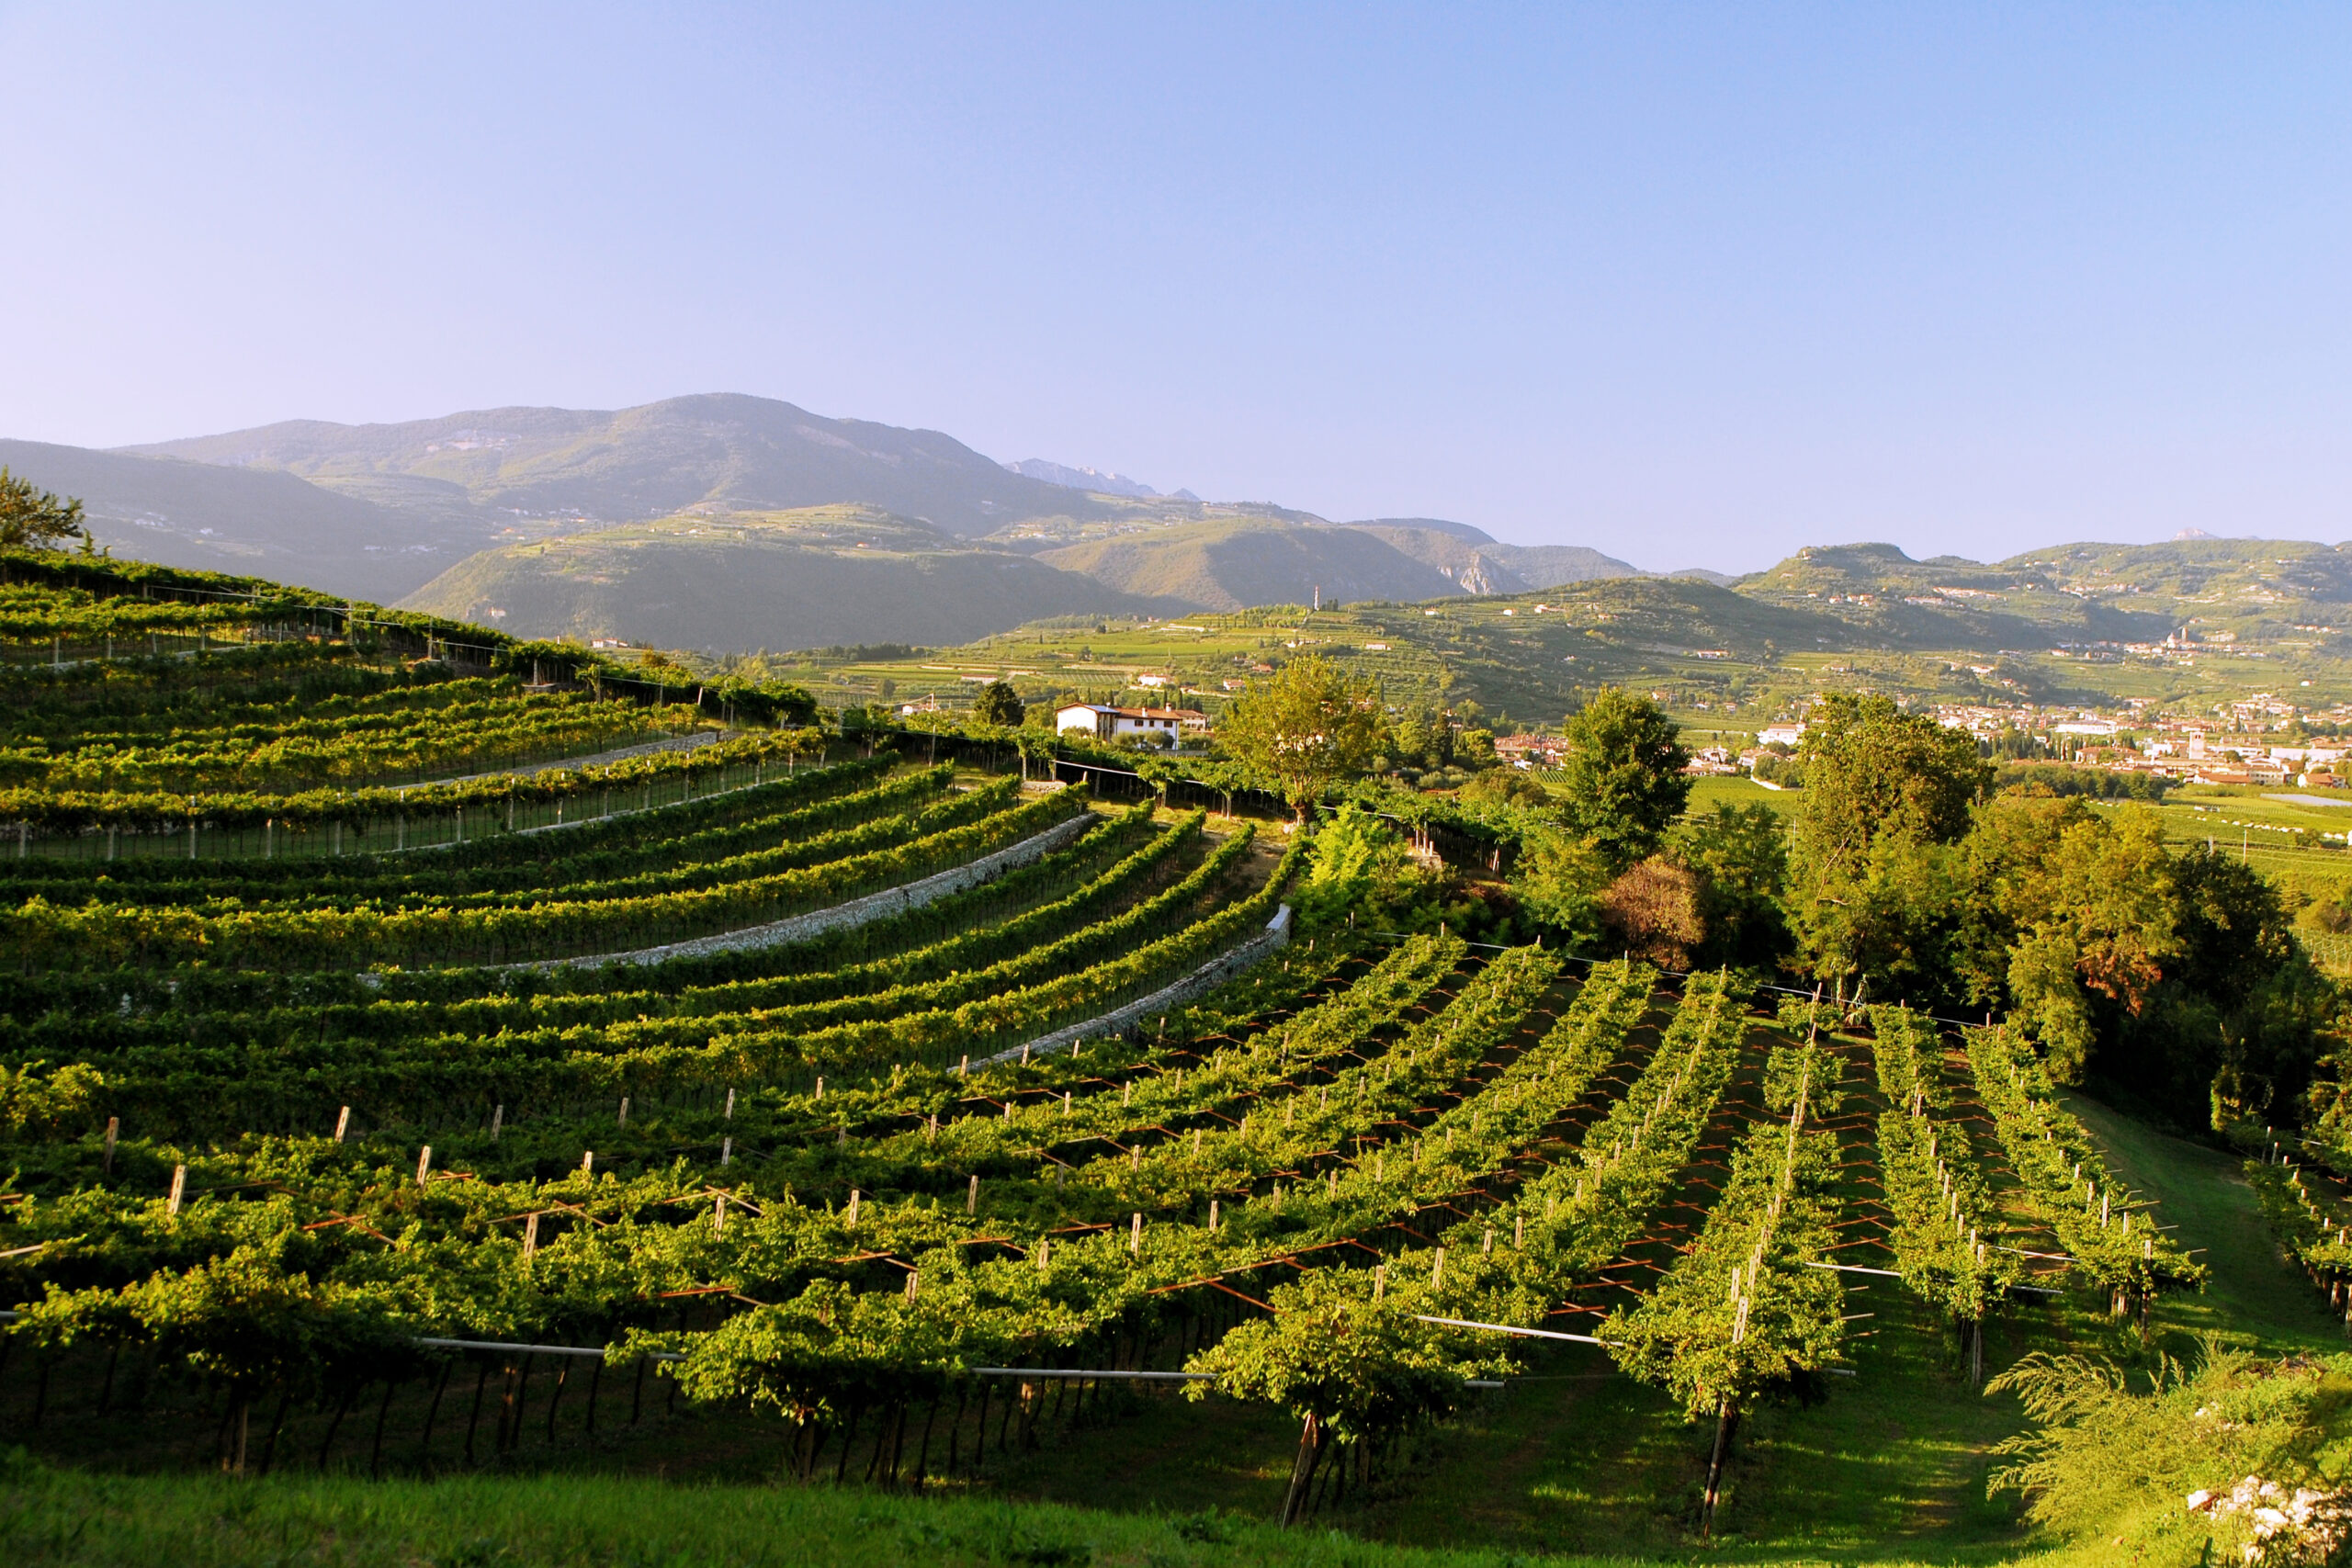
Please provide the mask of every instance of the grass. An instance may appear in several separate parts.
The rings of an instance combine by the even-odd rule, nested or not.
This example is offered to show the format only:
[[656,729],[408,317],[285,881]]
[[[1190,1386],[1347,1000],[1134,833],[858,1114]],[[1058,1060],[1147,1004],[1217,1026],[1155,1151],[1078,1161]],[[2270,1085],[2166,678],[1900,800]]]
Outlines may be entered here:
[[0,1554],[18,1565],[64,1563],[210,1568],[261,1563],[404,1568],[413,1564],[644,1568],[717,1564],[839,1565],[1137,1563],[1167,1568],[1212,1563],[1289,1565],[1393,1562],[1399,1568],[1467,1568],[1503,1561],[1492,1551],[1382,1551],[1320,1533],[1284,1534],[1261,1524],[1207,1514],[1125,1516],[1038,1505],[904,1499],[825,1487],[675,1486],[650,1480],[557,1477],[368,1483],[340,1480],[234,1482],[214,1476],[108,1478],[17,1463],[0,1485]]
[[2154,1130],[2081,1094],[2067,1096],[2067,1106],[2102,1143],[2117,1178],[2130,1188],[2159,1201],[2162,1223],[2194,1239],[2213,1275],[2203,1292],[2166,1302],[2163,1315],[2172,1325],[2190,1331],[2217,1333],[2234,1343],[2341,1351],[2345,1338],[2318,1292],[2286,1263],[2240,1171],[2240,1157]]
[[1794,792],[1770,790],[1748,778],[1716,775],[1694,778],[1687,807],[1692,814],[1709,812],[1718,804],[1738,807],[1762,804],[1785,819],[1794,816],[1803,797]]
[[[258,1563],[365,1568],[700,1568],[719,1565],[864,1568],[886,1564],[1132,1565],[1146,1568],[1246,1564],[1280,1568],[1498,1568],[1530,1562],[1522,1551],[1501,1544],[1431,1549],[1366,1542],[1329,1529],[1283,1531],[1259,1521],[1200,1510],[1116,1515],[1049,1504],[906,1497],[821,1487],[682,1485],[644,1479],[554,1477],[369,1483],[335,1479],[237,1481],[212,1475],[129,1478],[48,1469],[17,1456],[0,1471],[0,1555],[24,1568],[54,1564],[237,1568]],[[1771,1556],[1771,1562],[1888,1568],[2029,1561],[2029,1556],[1831,1550]],[[1656,1560],[1611,1551],[1544,1558],[1566,1568],[1613,1568]],[[1735,1562],[1760,1561],[1736,1547],[1674,1560]]]

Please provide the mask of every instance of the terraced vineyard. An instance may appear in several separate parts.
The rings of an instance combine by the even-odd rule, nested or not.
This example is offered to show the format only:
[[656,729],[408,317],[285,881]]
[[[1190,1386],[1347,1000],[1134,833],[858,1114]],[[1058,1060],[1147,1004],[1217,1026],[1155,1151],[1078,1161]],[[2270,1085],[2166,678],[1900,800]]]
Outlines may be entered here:
[[[569,1446],[688,1403],[782,1426],[797,1474],[898,1483],[966,1479],[1061,1429],[1116,1426],[1151,1387],[1281,1404],[1302,1423],[1283,1517],[1330,1507],[1406,1461],[1399,1439],[1455,1410],[1532,1340],[1589,1342],[1715,1429],[1702,1528],[1746,1410],[1850,1371],[1849,1281],[1886,1272],[1960,1324],[1981,1365],[1983,1321],[2084,1282],[2119,1314],[2196,1281],[2199,1269],[2113,1181],[2026,1051],[1888,1008],[1849,1020],[1763,1002],[1727,977],[1352,927],[1290,931],[1283,896],[1308,847],[1276,852],[1247,826],[862,755],[805,730],[738,731],[694,749],[532,776],[545,816],[408,837],[415,823],[526,785],[502,773],[402,809],[373,779],[424,754],[469,767],[526,731],[601,750],[646,726],[704,722],[352,641],[341,619],[297,640],[17,667],[40,697],[17,728],[19,854],[2,863],[0,1048],[10,1182],[0,1197],[0,1293],[10,1310],[0,1405],[42,1442],[121,1463],[435,1470]],[[260,764],[238,750],[265,708],[348,772],[322,796],[313,761]],[[353,824],[345,853],[283,851],[322,820]],[[241,842],[204,791],[233,777]],[[177,818],[141,804],[171,777]]]

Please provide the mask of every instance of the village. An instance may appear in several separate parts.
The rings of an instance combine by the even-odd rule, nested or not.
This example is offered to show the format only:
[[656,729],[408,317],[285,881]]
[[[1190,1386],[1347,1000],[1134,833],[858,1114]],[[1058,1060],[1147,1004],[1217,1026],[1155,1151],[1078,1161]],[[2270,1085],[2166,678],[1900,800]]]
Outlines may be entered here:
[[[2352,753],[2352,704],[2312,714],[2271,693],[2256,693],[2201,717],[2155,711],[2146,702],[2130,700],[2121,714],[2065,705],[1937,704],[1931,711],[1941,725],[1971,733],[1986,754],[1999,761],[2055,762],[2183,782],[2223,785],[2335,785],[2341,761]],[[1778,788],[1777,765],[1795,756],[1808,727],[1800,713],[1759,727],[1752,745],[1693,747],[1688,772],[1697,775],[1747,775]],[[1555,733],[1498,736],[1494,748],[1500,760],[1524,770],[1558,766],[1567,743]]]

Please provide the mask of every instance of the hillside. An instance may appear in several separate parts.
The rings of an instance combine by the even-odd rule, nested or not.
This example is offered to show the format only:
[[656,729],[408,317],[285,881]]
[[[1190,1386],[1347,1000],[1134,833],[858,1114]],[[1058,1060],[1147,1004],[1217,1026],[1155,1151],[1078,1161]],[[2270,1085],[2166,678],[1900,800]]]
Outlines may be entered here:
[[1026,621],[1057,615],[1168,615],[1186,607],[1119,591],[1035,558],[965,546],[934,528],[869,507],[834,506],[763,513],[695,513],[512,545],[474,556],[410,594],[401,606],[491,625],[529,637],[615,637],[669,648],[718,650],[802,648],[837,643],[965,641]]
[[1468,592],[1510,593],[1535,591],[1598,578],[1641,575],[1638,568],[1586,547],[1564,546],[1523,547],[1499,543],[1472,526],[1434,519],[1384,519],[1341,525],[1377,536],[1416,559],[1438,569]]
[[[1,1119],[0,1304],[18,1375],[0,1381],[6,1561],[378,1563],[603,1561],[1484,1564],[1568,1552],[1607,1562],[1950,1563],[2247,1561],[2220,1514],[2178,1528],[2184,1495],[2249,1472],[2338,1487],[2301,1415],[2341,1427],[2344,1150],[2325,1120],[2281,1160],[2184,1143],[2055,1084],[2030,1040],[1894,1006],[1818,1008],[1707,963],[1661,964],[1466,903],[1413,873],[1399,903],[1327,875],[1356,826],[1281,832],[1181,773],[1151,788],[1046,735],[797,728],[807,698],[343,605],[265,582],[8,551],[0,725],[14,852],[1,871]],[[1246,659],[1411,652],[1754,659],[1843,622],[1691,582],[1609,579],[1564,596],[1249,612],[1098,638],[1226,635]],[[2101,1416],[2135,1464],[2075,1516],[2030,1519],[1987,1473],[2042,1415],[1985,1382],[2042,1354],[2111,1358],[2137,1382],[2168,1358],[2216,1358],[2192,1385]],[[943,556],[933,530],[865,508],[672,520],[687,559],[718,533],[766,530],[770,549]],[[1301,1423],[1295,1368],[1353,1403]],[[1657,625],[1703,628],[1714,647],[1643,649]],[[1495,862],[1454,856],[1460,885],[1493,891]]]
[[2312,718],[2340,717],[2352,694],[2352,637],[2292,626],[2273,637],[2284,615],[2342,615],[2313,601],[2256,604],[2247,594],[2272,591],[2254,576],[2205,575],[2198,586],[2256,610],[2232,618],[2247,632],[2220,641],[2222,604],[2177,603],[2184,623],[2207,644],[2168,649],[2160,640],[2094,647],[2098,634],[2142,631],[2145,611],[2125,617],[2012,565],[1911,561],[1889,546],[1814,549],[1730,588],[1693,576],[1600,578],[1528,593],[1439,597],[1418,603],[1353,599],[1314,614],[1300,603],[1187,615],[1179,622],[1029,626],[905,663],[802,660],[779,668],[849,701],[926,679],[924,670],[1009,677],[1030,698],[1110,692],[1155,676],[1214,710],[1235,683],[1305,651],[1324,654],[1379,681],[1392,704],[1478,705],[1487,716],[1548,728],[1598,684],[1623,684],[1656,694],[1696,735],[1738,739],[1828,690],[1878,691],[1925,700],[2012,707],[2020,703],[2117,710],[2132,702],[2200,715],[2259,693],[2286,693]]
[[1464,591],[1447,571],[1408,554],[1373,530],[1308,526],[1261,516],[1218,518],[1048,549],[1035,558],[1066,570],[1083,573],[1124,592],[1181,602],[1199,608],[1230,610],[1252,604],[1312,602],[1318,589],[1324,602],[1430,599]]
[[409,592],[493,540],[494,521],[469,506],[394,509],[363,494],[339,493],[280,470],[221,467],[47,444],[0,440],[0,463],[45,489],[82,499],[95,539],[120,555],[181,567],[258,574],[356,596],[389,599]]
[[1303,604],[1269,605],[1158,621],[1094,626],[1038,625],[906,660],[810,659],[777,663],[775,672],[821,682],[834,701],[940,684],[942,700],[956,702],[957,676],[1010,678],[1027,699],[1146,689],[1132,683],[1150,675],[1214,710],[1235,684],[1295,656],[1321,654],[1378,681],[1391,704],[1480,705],[1487,714],[1541,727],[1554,724],[1596,684],[1624,683],[1658,691],[1686,721],[1707,729],[1768,723],[1782,706],[1826,685],[1850,683],[1854,671],[1894,690],[1951,681],[1945,661],[1910,658],[1894,669],[1869,660],[1869,639],[1847,623],[1815,611],[1769,604],[1701,581],[1617,577],[1510,597],[1460,595],[1416,604],[1358,599],[1315,613]]
[[1737,582],[1739,592],[1773,604],[1818,610],[1867,630],[1888,644],[1988,650],[2053,642],[2153,643],[2186,627],[2195,640],[2256,638],[2306,644],[2333,640],[2352,604],[2352,558],[2343,547],[2293,541],[2201,539],[2138,546],[2083,544],[2054,547],[1988,565],[1949,555],[1919,562],[1885,543],[1813,547]]
[[676,398],[618,412],[505,407],[392,424],[345,425],[305,420],[136,448],[137,452],[217,464],[279,468],[334,488],[367,489],[389,477],[454,484],[480,507],[619,522],[705,503],[737,510],[785,509],[857,502],[925,521],[951,534],[978,535],[1019,515],[1086,507],[1085,496],[1012,472],[944,434],[817,415],[786,402],[734,393]]
[[[1584,547],[1502,545],[1471,525],[1421,518],[1334,525],[1316,514],[1263,502],[1204,503],[1184,490],[1163,495],[1122,476],[1038,460],[1001,465],[943,434],[816,415],[785,401],[708,394],[611,412],[513,406],[381,425],[297,421],[108,452],[29,443],[0,443],[0,459],[41,486],[85,500],[100,543],[128,558],[266,572],[383,603],[408,597],[481,550],[503,552],[464,573],[462,601],[488,608],[516,598],[538,624],[594,625],[638,639],[671,640],[674,620],[637,621],[626,596],[605,595],[586,610],[573,590],[508,588],[537,539],[682,514],[763,516],[824,506],[866,506],[932,530],[896,551],[903,565],[933,549],[949,556],[919,572],[956,600],[945,637],[985,636],[1042,616],[1111,612],[1160,600],[1186,612],[1324,597],[1414,599],[1464,592],[1512,592],[1634,569]],[[902,625],[909,598],[884,577],[865,573],[810,580],[833,623]],[[1034,557],[1075,548],[1048,564],[1062,575],[1014,570],[993,580],[965,558],[973,545]],[[665,566],[655,603],[695,579],[696,565]],[[659,551],[695,536],[665,530],[633,547]],[[1068,572],[1092,575],[1108,592],[1073,593]],[[782,637],[799,641],[796,611]]]

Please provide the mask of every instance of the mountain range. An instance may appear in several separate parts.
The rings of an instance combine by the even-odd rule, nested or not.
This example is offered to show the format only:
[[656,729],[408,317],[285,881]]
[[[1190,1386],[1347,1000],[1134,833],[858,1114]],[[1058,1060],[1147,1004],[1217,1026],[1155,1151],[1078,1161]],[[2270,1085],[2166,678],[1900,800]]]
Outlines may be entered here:
[[[957,640],[1056,615],[1165,615],[1283,602],[1510,592],[1636,569],[1587,547],[1505,546],[1470,525],[1420,518],[1344,524],[1265,503],[1209,504],[1182,490],[1165,496],[1126,477],[1033,458],[1008,467],[941,433],[825,417],[775,400],[717,393],[607,412],[510,406],[400,423],[350,425],[306,420],[107,451],[0,440],[0,461],[43,487],[83,498],[97,541],[130,557],[262,574],[372,600],[487,619],[527,635],[611,635],[675,646],[782,649],[845,640]],[[704,613],[676,615],[654,606],[699,604]]]
[[[1421,516],[1337,521],[1265,502],[1206,502],[1099,470],[1031,459],[1008,467],[941,433],[829,418],[770,399],[711,394],[609,412],[506,407],[390,425],[299,421],[112,451],[0,440],[0,466],[84,502],[97,541],[122,555],[246,572],[493,624],[526,636],[598,636],[710,650],[803,648],[846,642],[953,643],[1055,617],[1166,616],[1274,604],[1405,602],[1535,594],[1645,573],[1586,546],[1511,546],[1466,523]],[[1916,561],[1890,544],[1817,547],[1744,579],[1703,571],[1672,573],[1842,626],[1872,647],[1993,650],[2070,642],[2155,642],[2178,626],[2332,643],[2352,618],[2352,552],[2316,544],[2186,537],[2153,546],[2066,545],[1986,565],[1951,556]]]
[[[1134,498],[1156,498],[1162,493],[1129,477],[1090,468],[1074,468],[1038,457],[1004,465],[1010,471],[1082,491]],[[1172,500],[1199,501],[1190,490],[1180,489],[1169,493]]]

